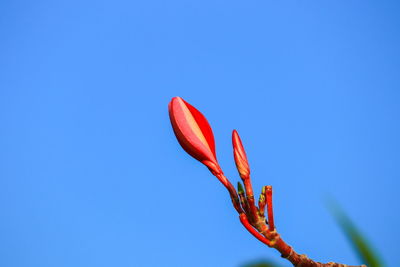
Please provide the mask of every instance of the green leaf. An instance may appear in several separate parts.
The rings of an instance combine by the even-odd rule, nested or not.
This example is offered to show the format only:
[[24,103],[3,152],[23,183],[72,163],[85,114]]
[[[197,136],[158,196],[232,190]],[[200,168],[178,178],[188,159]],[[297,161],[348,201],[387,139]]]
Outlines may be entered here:
[[257,261],[240,266],[242,267],[281,267],[281,265],[279,265],[269,260],[260,260],[262,261]]
[[380,267],[384,266],[374,250],[371,247],[369,243],[363,235],[343,210],[339,206],[336,201],[330,200],[328,204],[331,212],[344,233],[351,243],[360,260],[369,267]]
[[244,193],[244,190],[242,185],[239,181],[237,185],[238,190],[238,194],[240,194]]

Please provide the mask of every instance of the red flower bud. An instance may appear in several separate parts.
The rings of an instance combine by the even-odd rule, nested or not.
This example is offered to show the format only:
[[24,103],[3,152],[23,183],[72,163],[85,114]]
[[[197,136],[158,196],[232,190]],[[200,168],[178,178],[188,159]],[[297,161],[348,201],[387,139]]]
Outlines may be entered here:
[[233,130],[232,135],[232,142],[234,150],[234,160],[240,175],[244,180],[248,178],[250,174],[250,170],[247,157],[239,135],[236,130]]
[[216,158],[214,137],[210,126],[204,115],[191,105],[179,97],[174,97],[169,104],[169,114],[172,126],[179,143],[187,153],[207,166],[214,175],[222,174],[222,171],[218,163]]

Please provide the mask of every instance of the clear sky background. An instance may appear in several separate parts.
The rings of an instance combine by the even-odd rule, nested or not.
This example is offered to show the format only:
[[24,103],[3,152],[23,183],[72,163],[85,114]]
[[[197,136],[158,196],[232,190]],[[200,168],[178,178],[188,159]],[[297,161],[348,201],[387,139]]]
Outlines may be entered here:
[[238,179],[233,160],[230,136],[234,127],[240,133],[250,161],[256,194],[266,184],[274,185],[277,228],[285,239],[300,252],[320,261],[334,261],[352,264],[360,263],[325,205],[326,196],[334,197],[376,248],[388,266],[399,266],[400,218],[399,213],[400,137],[400,5],[398,1],[337,0],[333,1],[218,1],[130,1],[126,0],[102,1],[34,1],[2,0],[0,7],[0,267],[139,267],[144,266],[233,267],[258,259],[272,259],[287,266],[277,252],[262,245],[242,228],[225,190],[204,166],[188,156],[177,143],[169,123],[167,104],[173,96],[181,96],[204,113],[214,129],[218,158],[227,176],[236,184]]

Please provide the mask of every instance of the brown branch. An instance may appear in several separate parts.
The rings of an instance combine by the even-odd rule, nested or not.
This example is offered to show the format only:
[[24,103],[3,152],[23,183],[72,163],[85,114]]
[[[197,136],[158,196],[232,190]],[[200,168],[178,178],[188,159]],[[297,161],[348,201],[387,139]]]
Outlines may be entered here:
[[278,235],[277,234],[277,238],[273,247],[274,248],[280,252],[282,257],[285,258],[290,261],[293,265],[293,266],[310,267],[366,267],[366,265],[355,266],[337,263],[332,262],[326,263],[316,262],[309,258],[305,255],[303,254],[299,254],[290,246]]

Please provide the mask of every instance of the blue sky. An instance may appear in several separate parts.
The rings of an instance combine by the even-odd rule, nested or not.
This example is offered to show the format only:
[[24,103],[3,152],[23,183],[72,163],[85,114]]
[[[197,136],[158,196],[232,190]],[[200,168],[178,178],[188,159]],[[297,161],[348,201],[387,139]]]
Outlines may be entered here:
[[204,267],[235,266],[258,259],[272,259],[288,266],[276,252],[262,245],[243,229],[224,189],[203,166],[190,157],[179,147],[169,124],[167,105],[172,96],[181,96],[204,113],[214,130],[219,162],[233,184],[238,180],[233,161],[230,137],[232,128],[238,130],[248,153],[256,194],[263,185],[273,184],[275,195],[276,224],[284,239],[302,253],[320,261],[335,261],[351,264],[360,263],[326,207],[325,196],[334,197],[376,248],[389,266],[399,266],[398,245],[400,241],[398,195],[400,172],[400,101],[400,6],[398,1],[197,1],[5,1],[0,2],[0,237],[0,265],[5,267],[198,266]]

